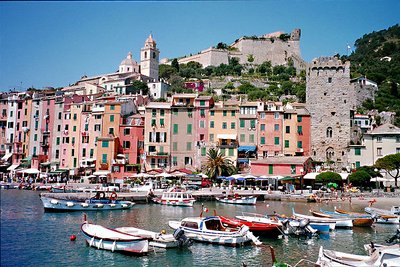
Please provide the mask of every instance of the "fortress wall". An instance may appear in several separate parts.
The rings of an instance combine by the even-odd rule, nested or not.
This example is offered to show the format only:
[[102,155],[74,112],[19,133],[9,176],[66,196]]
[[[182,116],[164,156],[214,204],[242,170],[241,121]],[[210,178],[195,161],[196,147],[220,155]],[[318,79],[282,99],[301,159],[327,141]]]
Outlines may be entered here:
[[201,64],[202,64],[203,68],[204,68],[211,65],[214,66],[218,66],[223,63],[224,64],[228,64],[228,52],[225,50],[215,49],[212,48],[205,50],[198,54],[180,59],[177,61],[181,64],[186,64],[191,61],[197,62]]

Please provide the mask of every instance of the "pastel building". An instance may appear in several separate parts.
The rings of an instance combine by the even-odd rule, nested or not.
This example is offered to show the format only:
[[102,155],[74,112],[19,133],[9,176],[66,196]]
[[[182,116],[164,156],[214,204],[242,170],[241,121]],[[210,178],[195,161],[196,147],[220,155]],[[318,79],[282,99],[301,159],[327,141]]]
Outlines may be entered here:
[[397,127],[391,124],[387,123],[376,128],[364,134],[363,136],[362,145],[350,145],[348,155],[349,153],[349,160],[348,164],[351,169],[355,169],[364,166],[371,166],[375,164],[376,160],[390,154],[400,153],[400,128]]
[[162,102],[150,102],[145,108],[145,116],[144,151],[143,156],[144,162],[142,171],[153,169],[172,167],[176,164],[177,166],[177,161],[171,162],[171,136],[174,129],[171,120],[171,104]]
[[184,168],[194,170],[195,162],[195,155],[197,140],[195,131],[195,125],[198,121],[195,120],[195,109],[194,107],[196,95],[194,94],[177,94],[172,96],[171,109],[171,140],[172,148],[171,153],[172,165],[176,168]]
[[311,157],[298,156],[296,157],[291,156],[287,157],[283,156],[281,157],[270,157],[251,162],[251,171],[252,175],[261,176],[261,175],[270,176],[290,176],[294,177],[295,176],[300,177],[307,173],[311,171],[312,165],[312,161]]

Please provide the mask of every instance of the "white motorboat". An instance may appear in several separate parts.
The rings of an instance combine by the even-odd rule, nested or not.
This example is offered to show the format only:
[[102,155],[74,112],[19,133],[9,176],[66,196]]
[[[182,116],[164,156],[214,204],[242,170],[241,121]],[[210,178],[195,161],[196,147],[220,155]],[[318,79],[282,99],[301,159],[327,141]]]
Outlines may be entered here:
[[330,230],[334,230],[336,227],[339,228],[351,228],[353,227],[353,223],[351,219],[345,218],[327,218],[312,216],[296,213],[294,209],[292,209],[293,213],[294,216],[298,218],[303,219],[304,218],[309,220],[311,224],[316,223],[320,223],[329,224]]
[[137,236],[119,231],[114,229],[107,228],[100,225],[91,224],[85,221],[81,226],[81,230],[85,238],[87,243],[90,247],[94,247],[100,249],[109,250],[113,252],[115,251],[133,254],[138,255],[143,255],[148,253],[149,243],[148,238]]
[[169,226],[174,229],[182,228],[187,236],[195,241],[216,244],[232,246],[239,246],[243,245],[252,241],[257,245],[263,244],[253,234],[249,229],[249,227],[244,225],[239,228],[227,228],[223,226],[219,217],[217,216],[213,216],[209,217],[192,217],[186,218],[180,221],[169,221]]
[[97,192],[95,196],[91,198],[81,201],[76,200],[72,199],[61,199],[57,198],[49,197],[44,194],[40,194],[40,198],[43,204],[45,211],[66,211],[64,212],[73,211],[96,211],[113,210],[130,209],[136,203],[129,201],[123,201],[117,199],[117,195],[114,191],[107,197],[105,192]]
[[394,246],[387,246],[377,247],[370,255],[366,256],[347,253],[330,250],[323,249],[323,246],[320,247],[318,259],[317,264],[322,267],[346,267],[350,266],[361,267],[367,267],[381,266],[390,267],[399,266],[400,258],[400,248],[399,244]]
[[399,216],[400,211],[400,207],[396,206],[394,206],[389,210],[379,209],[371,207],[367,207],[365,208],[365,212],[366,212],[376,219],[377,223],[394,224],[399,224],[400,222],[400,214]]
[[244,205],[256,205],[257,197],[253,196],[243,196],[235,195],[233,196],[228,196],[216,197],[216,200],[223,203],[233,204]]
[[179,228],[175,230],[173,234],[160,233],[133,227],[121,227],[115,229],[121,232],[130,234],[136,236],[147,237],[150,241],[148,246],[159,248],[170,248],[190,246],[192,243],[191,239],[187,238],[183,230]]
[[165,205],[180,206],[188,206],[192,207],[195,201],[196,201],[194,197],[193,197],[191,193],[185,190],[177,188],[172,188],[166,192],[163,192],[161,198],[155,196],[152,200],[156,203]]

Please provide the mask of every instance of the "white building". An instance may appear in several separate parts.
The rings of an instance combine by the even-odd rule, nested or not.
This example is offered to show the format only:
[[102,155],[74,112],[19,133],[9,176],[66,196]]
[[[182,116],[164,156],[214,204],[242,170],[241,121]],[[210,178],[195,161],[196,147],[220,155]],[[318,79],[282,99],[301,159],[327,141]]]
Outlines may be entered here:
[[391,154],[400,153],[400,128],[397,127],[391,124],[387,123],[387,124],[382,125],[369,132],[364,134],[363,139],[362,145],[351,145],[349,148],[349,166],[353,169],[363,166],[371,166],[375,164],[376,160],[387,155]]
[[147,84],[149,88],[149,95],[154,99],[166,98],[167,97],[167,93],[169,86],[168,84],[162,81],[160,82],[151,82]]

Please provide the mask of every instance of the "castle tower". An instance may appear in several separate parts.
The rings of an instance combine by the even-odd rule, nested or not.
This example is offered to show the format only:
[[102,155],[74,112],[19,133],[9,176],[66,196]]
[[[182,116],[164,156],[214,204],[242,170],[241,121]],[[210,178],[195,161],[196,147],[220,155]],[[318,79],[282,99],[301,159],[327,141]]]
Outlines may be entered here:
[[333,166],[337,169],[347,166],[347,148],[350,143],[351,133],[351,118],[355,105],[355,96],[350,83],[350,62],[343,63],[338,59],[334,57],[321,57],[308,64],[306,77],[307,81],[306,94],[306,99],[307,107],[311,115],[311,147],[312,151],[311,155],[314,160],[326,162],[330,161],[335,163]]
[[155,80],[153,81],[158,81],[159,73],[159,51],[156,46],[156,43],[152,37],[151,33],[148,38],[146,40],[144,46],[141,50],[141,61],[140,65],[141,69],[141,74],[145,75],[153,79]]

